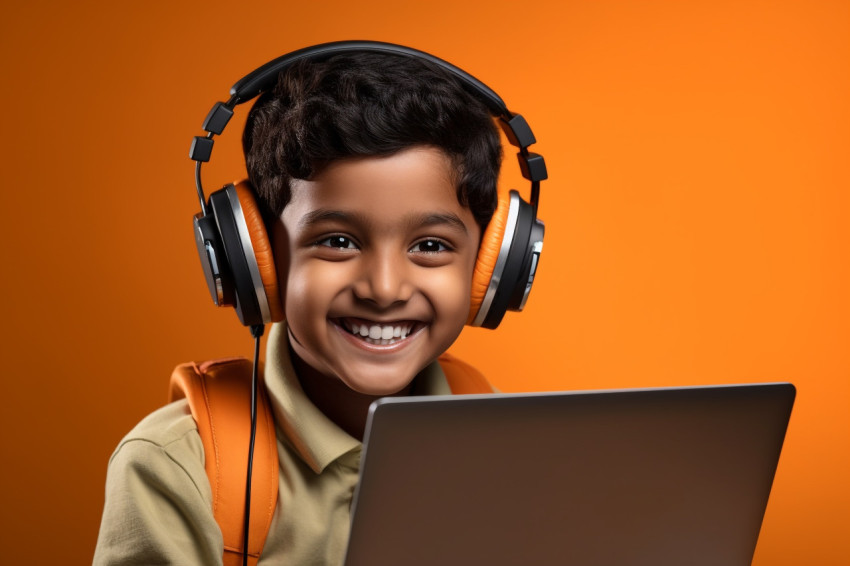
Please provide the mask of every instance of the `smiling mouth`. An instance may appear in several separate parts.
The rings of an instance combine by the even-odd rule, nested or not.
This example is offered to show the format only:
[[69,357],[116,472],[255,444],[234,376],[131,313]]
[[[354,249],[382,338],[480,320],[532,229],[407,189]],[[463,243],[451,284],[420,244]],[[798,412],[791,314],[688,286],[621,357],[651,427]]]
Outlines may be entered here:
[[390,345],[401,341],[405,339],[423,323],[412,321],[399,321],[391,323],[383,323],[361,319],[349,318],[337,319],[340,326],[350,334],[368,343],[375,345]]

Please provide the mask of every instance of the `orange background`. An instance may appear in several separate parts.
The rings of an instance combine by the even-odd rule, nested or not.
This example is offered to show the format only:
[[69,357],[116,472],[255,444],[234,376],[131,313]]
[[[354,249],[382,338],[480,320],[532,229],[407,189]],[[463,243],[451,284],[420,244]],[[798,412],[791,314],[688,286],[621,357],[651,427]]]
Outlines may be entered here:
[[[499,331],[466,330],[454,351],[477,364],[503,390],[625,387],[786,380],[798,385],[798,398],[757,550],[755,565],[850,564],[850,397],[848,232],[850,5],[846,2],[774,1],[428,2],[330,1],[238,6],[231,2],[8,2],[0,19],[2,50],[3,276],[2,475],[2,543],[5,563],[90,563],[99,523],[107,458],[118,441],[141,417],[164,402],[169,371],[177,362],[251,352],[251,339],[232,313],[211,307],[196,258],[189,220],[198,208],[187,150],[209,107],[244,73],[285,52],[318,42],[356,38],[401,42],[451,60],[489,84],[533,125],[551,174],[543,187],[541,215],[547,223],[546,247],[537,284],[524,314],[508,316]],[[204,175],[210,188],[242,175],[236,124],[230,126]]]

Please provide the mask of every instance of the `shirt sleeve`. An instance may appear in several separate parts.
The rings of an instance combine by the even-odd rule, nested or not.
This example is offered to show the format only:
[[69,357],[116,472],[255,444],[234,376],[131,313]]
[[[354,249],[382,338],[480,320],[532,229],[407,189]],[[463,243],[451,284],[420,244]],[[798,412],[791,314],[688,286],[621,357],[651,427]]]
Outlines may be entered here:
[[117,565],[221,565],[223,552],[222,536],[212,512],[210,487],[203,466],[203,447],[195,429],[163,444],[147,439],[133,438],[125,439],[113,455],[108,466],[104,512],[93,562],[94,566]]

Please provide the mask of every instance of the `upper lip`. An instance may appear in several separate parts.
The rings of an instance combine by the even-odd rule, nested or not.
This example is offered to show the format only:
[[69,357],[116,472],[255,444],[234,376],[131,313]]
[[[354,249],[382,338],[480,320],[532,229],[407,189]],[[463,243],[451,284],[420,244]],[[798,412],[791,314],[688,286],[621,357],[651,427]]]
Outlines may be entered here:
[[331,318],[338,320],[346,320],[362,324],[389,325],[395,325],[411,323],[415,324],[418,323],[424,323],[424,320],[417,318],[405,318],[401,317],[383,320],[379,319],[355,316],[337,316]]

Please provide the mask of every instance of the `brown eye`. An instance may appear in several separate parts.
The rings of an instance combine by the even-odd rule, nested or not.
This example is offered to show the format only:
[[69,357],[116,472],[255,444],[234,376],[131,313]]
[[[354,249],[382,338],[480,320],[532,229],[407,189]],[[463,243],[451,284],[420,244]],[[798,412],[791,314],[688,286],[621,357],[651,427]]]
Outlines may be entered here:
[[339,249],[356,249],[356,247],[351,239],[347,237],[339,235],[334,235],[317,242],[318,245]]
[[426,239],[414,244],[410,251],[418,253],[434,253],[448,251],[449,248],[441,241],[432,239]]

